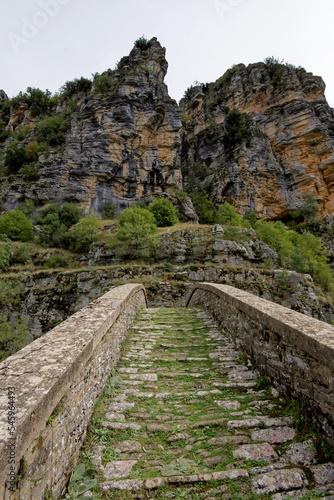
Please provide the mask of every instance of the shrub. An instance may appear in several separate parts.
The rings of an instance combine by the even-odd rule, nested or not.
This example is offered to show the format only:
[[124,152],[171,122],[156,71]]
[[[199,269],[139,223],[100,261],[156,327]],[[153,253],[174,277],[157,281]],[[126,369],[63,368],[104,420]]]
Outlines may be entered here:
[[269,222],[257,221],[254,227],[259,238],[270,246],[276,249],[283,265],[288,266],[298,272],[311,274],[316,282],[320,284],[324,289],[329,290],[334,280],[327,262],[326,250],[319,238],[308,232],[300,234],[295,231],[287,229],[282,222]]
[[18,210],[20,210],[29,218],[31,217],[35,210],[35,204],[33,200],[26,199],[18,206]]
[[19,318],[15,320],[9,321],[6,315],[2,314],[0,317],[0,361],[2,361],[19,350],[29,343],[29,336],[30,332],[28,326],[28,322],[26,318]]
[[73,227],[69,233],[69,246],[71,250],[77,253],[84,253],[88,251],[91,244],[97,239],[99,227],[99,222],[96,216],[91,213],[89,216],[81,220],[78,224]]
[[72,81],[68,81],[61,87],[60,91],[63,93],[65,97],[69,97],[70,98],[74,95],[78,93],[88,93],[91,89],[92,85],[92,81],[83,77],[79,78],[81,79],[75,79]]
[[58,254],[54,254],[47,259],[44,264],[44,267],[48,268],[52,268],[67,267],[67,261],[64,256]]
[[281,261],[284,266],[289,267],[291,264],[291,256],[293,248],[293,244],[291,240],[289,232],[283,223],[279,221],[273,222],[257,221],[254,226],[256,232],[259,239],[271,247],[275,248],[277,251]]
[[24,165],[21,170],[24,179],[28,181],[35,181],[39,179],[39,165],[41,165],[37,162],[32,162],[34,163],[29,163]]
[[236,211],[235,207],[228,203],[229,202],[223,202],[225,203],[221,204],[218,210],[216,217],[216,221],[220,224],[234,226],[242,226],[242,224],[243,220],[241,215]]
[[282,68],[284,61],[285,60],[279,60],[279,59],[272,56],[271,57],[267,57],[264,61],[267,67],[271,80],[272,85],[276,86],[277,85],[281,82],[282,76]]
[[210,200],[208,194],[204,190],[197,192],[190,192],[189,195],[193,203],[196,213],[199,218],[199,222],[202,224],[213,224],[216,218],[216,214],[214,204],[212,200]]
[[152,41],[147,39],[146,39],[144,35],[143,35],[135,41],[134,44],[136,47],[143,51],[148,49],[152,45]]
[[256,212],[249,210],[248,210],[243,217],[244,221],[247,221],[251,226],[252,227],[254,226],[257,220]]
[[43,219],[42,226],[42,231],[40,235],[40,242],[43,246],[47,247],[51,246],[60,247],[66,247],[66,242],[68,241],[67,234],[68,227],[61,223],[58,213],[49,212]]
[[24,164],[29,162],[25,149],[19,145],[15,140],[10,146],[7,150],[5,156],[5,160],[4,165],[6,169],[8,174],[16,173],[22,168]]
[[72,226],[73,225],[78,223],[81,217],[81,209],[79,205],[75,203],[71,203],[67,202],[60,208],[59,213],[60,222],[66,226],[68,228]]
[[6,141],[6,139],[10,137],[11,133],[10,131],[6,130],[6,123],[2,120],[0,118],[0,143]]
[[66,132],[70,129],[71,125],[66,113],[67,112],[50,117],[47,117],[38,123],[37,128],[38,132],[37,139],[40,142],[44,142],[50,146],[56,146],[61,145],[65,142],[66,138]]
[[178,217],[177,212],[171,201],[165,198],[160,197],[149,205],[149,210],[153,215],[156,221],[158,227],[163,227],[172,226],[178,222]]
[[7,249],[2,245],[0,245],[0,270],[5,271],[6,271],[9,266],[10,260],[10,255]]
[[31,261],[30,250],[29,252],[29,247],[27,244],[23,244],[18,246],[12,245],[8,248],[10,255],[10,264],[25,264]]
[[225,122],[225,128],[226,132],[225,139],[225,144],[227,149],[233,149],[244,141],[249,139],[249,127],[251,122],[251,118],[245,113],[240,112],[234,108],[227,114]]
[[0,234],[5,234],[11,239],[15,240],[28,241],[34,238],[33,228],[33,224],[26,216],[21,210],[17,210],[7,212],[2,216],[0,218]]
[[133,205],[133,206],[123,211],[120,217],[119,221],[118,238],[122,243],[127,253],[131,257],[146,258],[150,256],[152,251],[157,245],[157,241],[153,236],[153,234],[157,228],[153,214],[148,209]]
[[115,216],[117,208],[115,204],[110,201],[104,204],[102,208],[102,219],[108,220],[109,219],[113,219]]
[[111,93],[117,91],[117,90],[119,86],[119,81],[117,78],[113,79],[106,73],[100,75],[99,74],[95,74],[94,79],[94,91],[97,93],[105,94],[106,93]]

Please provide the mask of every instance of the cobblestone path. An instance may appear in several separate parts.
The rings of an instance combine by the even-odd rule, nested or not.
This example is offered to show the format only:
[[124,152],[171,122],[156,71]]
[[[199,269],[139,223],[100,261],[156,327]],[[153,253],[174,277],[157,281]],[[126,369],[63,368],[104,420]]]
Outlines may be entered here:
[[100,499],[151,499],[239,499],[243,500],[301,498],[308,499],[322,497],[334,500],[334,465],[323,455],[317,455],[318,446],[313,435],[301,437],[293,426],[293,420],[270,387],[263,387],[269,382],[245,365],[231,342],[206,313],[193,309],[156,309],[142,310],[124,346],[117,373],[112,376],[95,411],[81,456],[96,468],[99,487],[91,494]]

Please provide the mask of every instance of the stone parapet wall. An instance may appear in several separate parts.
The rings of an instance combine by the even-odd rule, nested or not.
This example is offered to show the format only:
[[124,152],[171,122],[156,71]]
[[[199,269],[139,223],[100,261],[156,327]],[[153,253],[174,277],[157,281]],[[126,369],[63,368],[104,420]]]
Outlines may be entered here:
[[[48,492],[55,498],[59,498],[63,493],[70,474],[75,464],[95,404],[102,392],[106,381],[118,360],[122,343],[131,327],[135,315],[139,308],[147,306],[145,289],[142,285],[128,284],[113,289],[65,321],[0,364],[0,500],[43,500]],[[7,418],[9,414],[8,401],[11,396],[15,411],[15,434],[14,439],[9,434]],[[8,488],[11,483],[6,483],[11,472],[23,476],[22,480],[16,483],[17,491],[11,492]],[[15,464],[8,462],[15,455]]]
[[269,375],[274,380],[278,390],[298,398],[306,395],[322,429],[324,437],[334,447],[334,327],[320,321],[227,285],[202,283],[194,286],[187,301],[187,307],[201,307],[211,312],[238,347],[245,351],[262,374]]

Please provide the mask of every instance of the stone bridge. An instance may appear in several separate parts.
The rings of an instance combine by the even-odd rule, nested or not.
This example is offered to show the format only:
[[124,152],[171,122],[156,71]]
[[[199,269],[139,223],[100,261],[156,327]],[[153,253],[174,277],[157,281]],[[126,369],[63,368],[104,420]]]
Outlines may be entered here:
[[[148,309],[144,286],[137,284],[128,284],[115,288],[0,364],[0,499],[45,500],[62,498],[82,447],[98,472],[101,498],[247,498],[247,492],[254,495],[273,494],[275,500],[306,495],[324,496],[334,494],[334,465],[328,461],[328,453],[318,456],[311,440],[299,443],[290,417],[276,414],[279,406],[278,394],[297,400],[312,410],[320,432],[330,446],[334,446],[334,327],[230,286],[204,283],[194,286],[185,304],[188,309]],[[98,440],[85,441],[88,425],[96,404],[117,365],[121,377],[116,377],[120,385],[116,392],[108,391],[111,412],[103,416],[100,430],[94,430]],[[130,342],[122,351],[122,345],[130,331]],[[108,460],[104,454],[107,449],[115,454]],[[272,390],[263,390],[270,377]],[[132,496],[122,496],[122,489]],[[143,465],[143,478],[138,466]],[[162,442],[153,443],[154,436]]]

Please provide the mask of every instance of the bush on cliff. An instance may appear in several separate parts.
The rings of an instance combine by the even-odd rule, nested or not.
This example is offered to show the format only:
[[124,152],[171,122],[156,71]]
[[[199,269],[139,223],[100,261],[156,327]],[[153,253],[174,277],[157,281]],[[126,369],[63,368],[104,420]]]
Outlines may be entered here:
[[149,205],[149,210],[153,215],[156,221],[158,227],[165,227],[172,226],[177,223],[179,219],[177,213],[177,211],[170,200],[160,197]]
[[68,233],[69,239],[69,249],[74,252],[79,253],[84,253],[88,251],[91,244],[96,240],[98,236],[99,226],[99,222],[96,216],[91,212],[87,218],[81,219],[79,223],[72,227]]
[[9,238],[13,240],[28,241],[33,239],[34,235],[32,223],[21,210],[17,210],[7,212],[2,216],[0,218],[0,234],[4,234]]
[[225,201],[224,203],[220,205],[216,216],[216,221],[220,224],[225,225],[236,226],[241,227],[243,223],[243,219],[241,215],[237,212],[234,206]]
[[283,265],[292,269],[298,272],[311,274],[316,282],[320,284],[324,289],[328,290],[332,285],[334,281],[331,271],[327,263],[327,252],[320,239],[314,235],[308,232],[300,234],[293,230],[288,230],[284,224],[279,221],[273,222],[257,221],[254,226],[256,232],[258,236],[263,242],[276,249]]

